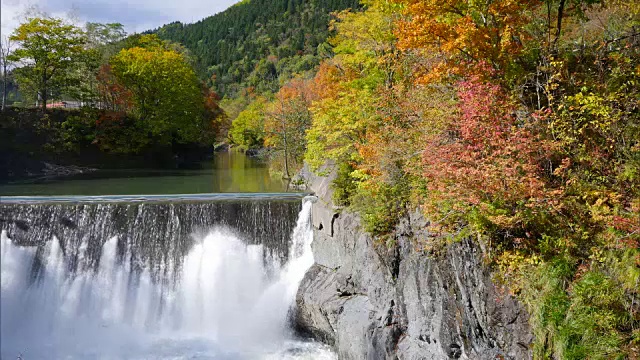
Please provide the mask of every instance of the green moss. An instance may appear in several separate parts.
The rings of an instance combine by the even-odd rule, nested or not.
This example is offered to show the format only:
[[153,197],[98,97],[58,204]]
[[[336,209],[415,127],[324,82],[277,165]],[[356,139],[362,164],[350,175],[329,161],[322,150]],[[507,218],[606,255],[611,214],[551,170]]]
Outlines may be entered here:
[[[528,280],[523,290],[522,298],[528,306],[531,313],[531,325],[535,336],[534,351],[534,359],[625,359],[624,345],[633,340],[629,330],[639,325],[633,297],[623,283],[624,279],[608,271],[612,267],[595,264],[588,270],[576,267],[575,261],[567,258],[557,258],[551,261],[529,269],[530,273],[522,274]],[[606,257],[618,259],[620,254],[611,254]],[[635,267],[631,262],[625,265]]]

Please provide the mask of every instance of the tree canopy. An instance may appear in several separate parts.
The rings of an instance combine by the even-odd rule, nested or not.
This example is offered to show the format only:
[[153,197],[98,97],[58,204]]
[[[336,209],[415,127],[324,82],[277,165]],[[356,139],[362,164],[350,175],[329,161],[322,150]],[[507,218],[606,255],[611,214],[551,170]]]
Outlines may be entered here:
[[203,108],[203,101],[199,82],[192,68],[190,68],[182,55],[174,51],[164,49],[160,47],[152,48],[136,47],[122,50],[110,60],[111,70],[120,84],[130,91],[133,99],[135,112],[143,122],[148,123],[151,132],[161,137],[168,137],[173,130],[179,132],[181,137],[190,138],[197,135],[198,130],[193,121],[200,116]]
[[22,66],[16,70],[17,78],[22,90],[26,92],[31,91],[38,94],[42,106],[44,110],[51,92],[69,84],[74,78],[67,72],[84,57],[87,40],[85,33],[79,28],[73,25],[65,23],[62,19],[52,18],[31,18],[18,27],[10,37],[11,40],[17,42],[19,46],[11,56],[12,61],[21,62]]

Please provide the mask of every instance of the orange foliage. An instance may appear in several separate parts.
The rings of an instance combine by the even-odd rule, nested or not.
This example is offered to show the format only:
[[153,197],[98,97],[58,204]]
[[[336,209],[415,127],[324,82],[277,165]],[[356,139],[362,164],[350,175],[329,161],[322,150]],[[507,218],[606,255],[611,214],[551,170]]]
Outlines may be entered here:
[[133,105],[133,96],[130,90],[129,90],[119,83],[111,70],[111,67],[108,63],[101,66],[97,75],[98,85],[98,90],[102,104],[102,107],[109,110],[126,112],[132,109]]
[[215,138],[216,136],[220,137],[227,134],[231,125],[230,121],[219,104],[220,98],[218,94],[203,85],[203,91],[205,115],[204,120],[206,123],[205,129],[209,132],[211,136]]
[[320,65],[316,74],[313,80],[314,84],[313,86],[316,90],[318,98],[334,98],[337,94],[339,90],[339,85],[341,81],[341,71],[333,64],[329,61],[323,61]]
[[449,75],[464,75],[469,74],[486,75],[484,69],[476,65],[483,61],[491,65],[495,70],[504,71],[523,49],[523,43],[529,38],[524,26],[531,21],[531,9],[540,4],[541,0],[501,0],[486,2],[471,2],[464,0],[394,0],[405,5],[405,19],[397,22],[398,47],[405,50],[416,49],[428,59],[426,67],[418,76],[418,81],[427,82]]
[[315,101],[318,97],[320,90],[318,84],[311,80],[298,78],[294,78],[281,87],[276,97],[283,101],[298,99],[302,100],[307,106],[310,106],[311,102]]
[[[283,126],[283,122],[287,122],[286,117],[291,117],[295,118],[294,114],[304,113],[310,116],[308,113],[313,102],[328,96],[336,91],[336,87],[337,69],[325,63],[322,63],[316,77],[312,79],[295,78],[290,80],[281,87],[275,97],[270,114],[265,124],[267,132],[275,132],[276,127]],[[295,126],[295,124],[290,125]]]

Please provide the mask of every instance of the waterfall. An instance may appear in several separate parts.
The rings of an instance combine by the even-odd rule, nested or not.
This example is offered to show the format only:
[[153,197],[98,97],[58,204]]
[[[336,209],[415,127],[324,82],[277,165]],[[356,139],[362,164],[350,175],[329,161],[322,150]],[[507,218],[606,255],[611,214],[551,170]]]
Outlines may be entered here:
[[[263,195],[249,197],[197,200],[184,200],[180,198],[167,198],[145,202],[129,201],[103,202],[91,197],[74,198],[75,202],[42,201],[31,203],[27,201],[13,203],[11,198],[3,198],[0,204],[0,229],[7,231],[9,237],[18,245],[40,245],[39,253],[43,251],[43,245],[56,236],[68,256],[75,257],[72,253],[82,246],[83,241],[87,241],[88,247],[86,255],[96,264],[105,241],[117,235],[119,243],[129,243],[134,257],[156,264],[161,261],[179,262],[193,246],[193,232],[203,234],[210,230],[212,225],[229,228],[246,243],[263,245],[265,256],[276,257],[286,262],[291,233],[300,209],[300,195],[295,199],[268,198]],[[70,266],[75,266],[72,258]]]
[[36,246],[17,245],[3,229],[1,236],[1,331],[0,354],[3,359],[52,359],[61,358],[84,359],[303,359],[333,359],[334,355],[322,345],[296,340],[288,326],[288,318],[300,281],[313,262],[311,249],[312,233],[310,221],[311,202],[304,202],[291,236],[285,264],[276,256],[265,256],[265,245],[244,240],[241,233],[227,226],[213,226],[207,231],[196,232],[185,255],[180,258],[166,256],[155,262],[138,255],[136,248],[139,244],[131,236],[124,241],[117,236],[106,239],[99,250],[99,256],[90,256],[94,238],[84,235],[72,252],[69,244],[74,241],[63,242],[56,235]]

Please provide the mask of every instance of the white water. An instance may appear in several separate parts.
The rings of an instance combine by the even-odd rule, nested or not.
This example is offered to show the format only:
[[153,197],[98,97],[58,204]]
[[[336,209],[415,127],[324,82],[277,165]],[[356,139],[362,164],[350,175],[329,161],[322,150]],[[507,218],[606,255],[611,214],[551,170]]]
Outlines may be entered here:
[[79,270],[69,275],[67,263],[58,240],[54,238],[47,245],[42,276],[35,282],[30,281],[31,267],[36,255],[36,249],[14,245],[3,231],[1,238],[1,303],[0,354],[3,359],[105,359],[335,359],[334,355],[324,346],[293,340],[288,325],[288,313],[294,301],[298,285],[307,269],[314,263],[311,248],[312,235],[310,220],[311,202],[305,202],[295,228],[288,262],[282,267],[275,262],[265,265],[261,245],[247,245],[230,232],[222,229],[214,229],[198,240],[179,266],[169,265],[162,280],[153,280],[149,270],[135,271],[131,269],[131,253],[127,251],[123,259],[117,257],[117,237],[105,242],[97,272],[90,269],[84,254],[88,246],[85,241],[79,249]]

